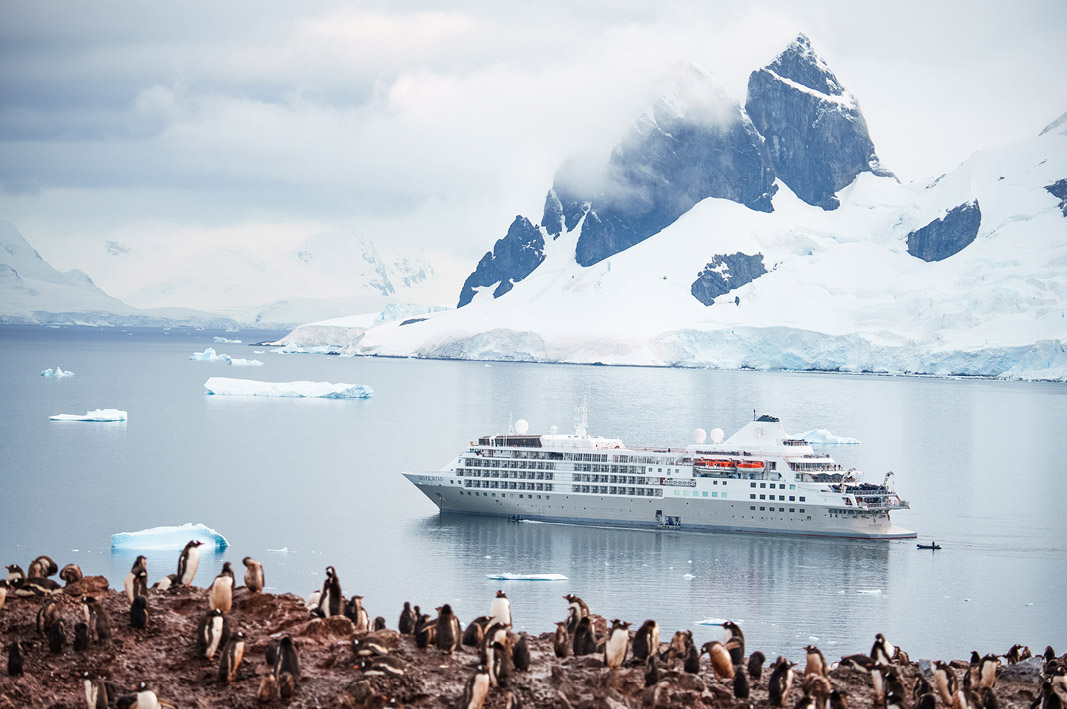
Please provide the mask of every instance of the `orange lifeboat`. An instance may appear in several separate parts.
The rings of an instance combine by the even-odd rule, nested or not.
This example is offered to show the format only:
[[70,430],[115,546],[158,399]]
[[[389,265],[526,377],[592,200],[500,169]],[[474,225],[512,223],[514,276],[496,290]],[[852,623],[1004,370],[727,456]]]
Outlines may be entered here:
[[738,462],[736,466],[738,470],[751,471],[756,471],[764,469],[765,463],[761,461],[741,461],[743,462]]

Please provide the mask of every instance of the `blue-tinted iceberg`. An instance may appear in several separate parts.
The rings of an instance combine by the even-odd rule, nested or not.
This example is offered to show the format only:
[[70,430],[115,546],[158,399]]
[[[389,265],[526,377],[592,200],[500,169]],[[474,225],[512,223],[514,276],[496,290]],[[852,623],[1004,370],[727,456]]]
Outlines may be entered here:
[[240,344],[243,342],[239,339],[228,339],[224,337],[218,336],[213,337],[213,343],[228,344]]
[[568,580],[567,576],[560,574],[526,574],[503,573],[499,574],[486,575],[486,578],[492,580],[515,581],[559,581]]
[[228,547],[229,543],[224,536],[202,524],[187,523],[179,526],[162,526],[134,532],[124,532],[111,535],[111,549],[162,550],[180,551],[191,539],[203,542],[207,551],[215,550],[220,551]]
[[43,370],[40,375],[43,377],[48,377],[61,378],[74,376],[74,373],[70,371],[64,371],[58,366],[54,369],[49,369]]
[[825,445],[851,445],[862,443],[859,439],[848,437],[837,436],[827,429],[813,429],[813,430],[800,434],[800,438],[812,444]]
[[204,384],[207,394],[215,395],[340,399],[364,399],[373,397],[373,391],[369,386],[338,383],[302,381],[286,382],[268,382],[220,377],[211,377]]
[[264,362],[253,359],[234,358],[224,353],[218,355],[214,349],[209,347],[202,352],[196,352],[188,358],[191,360],[202,361],[223,361],[232,366],[262,366]]
[[90,411],[83,415],[65,414],[60,414],[48,417],[51,421],[77,421],[100,422],[123,422],[127,421],[127,412],[115,409],[98,409]]

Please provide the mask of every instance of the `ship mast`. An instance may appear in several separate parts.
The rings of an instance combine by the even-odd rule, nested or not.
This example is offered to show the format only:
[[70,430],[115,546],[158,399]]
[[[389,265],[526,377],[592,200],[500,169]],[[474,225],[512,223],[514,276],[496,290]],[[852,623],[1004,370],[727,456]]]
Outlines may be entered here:
[[580,405],[575,406],[574,419],[574,435],[577,437],[586,437],[588,424],[588,402],[587,395],[585,395]]

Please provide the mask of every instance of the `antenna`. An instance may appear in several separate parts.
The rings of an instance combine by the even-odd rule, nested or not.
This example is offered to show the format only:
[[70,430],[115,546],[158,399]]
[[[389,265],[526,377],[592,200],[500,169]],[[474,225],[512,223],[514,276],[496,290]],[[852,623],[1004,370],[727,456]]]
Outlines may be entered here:
[[757,417],[756,414],[756,409],[753,409],[753,421],[755,421]]
[[509,417],[507,431],[507,435],[512,435],[515,433],[513,423],[513,412],[509,412]]
[[581,405],[575,406],[574,423],[575,436],[580,437],[586,437],[588,424],[588,400],[587,395],[583,395],[583,399]]

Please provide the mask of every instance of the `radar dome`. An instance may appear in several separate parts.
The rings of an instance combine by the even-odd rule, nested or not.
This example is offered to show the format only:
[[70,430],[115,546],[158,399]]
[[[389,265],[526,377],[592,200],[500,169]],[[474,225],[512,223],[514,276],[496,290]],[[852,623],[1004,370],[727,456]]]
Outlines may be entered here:
[[700,428],[696,428],[693,432],[693,439],[696,444],[700,444],[704,443],[707,437],[707,433],[704,429]]
[[515,422],[515,428],[516,432],[520,435],[524,435],[528,432],[529,428],[528,422],[524,419],[520,419]]
[[713,428],[710,433],[711,440],[713,444],[719,444],[723,442],[724,438],[724,431],[720,428]]
[[556,425],[551,425],[549,430],[550,434],[554,435],[558,433],[558,429]]

